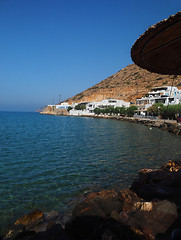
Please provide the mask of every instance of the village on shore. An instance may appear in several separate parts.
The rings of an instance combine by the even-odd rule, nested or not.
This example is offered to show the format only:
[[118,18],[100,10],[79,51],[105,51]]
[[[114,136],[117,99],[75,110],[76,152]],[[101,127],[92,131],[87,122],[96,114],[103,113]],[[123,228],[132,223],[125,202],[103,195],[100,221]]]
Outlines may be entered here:
[[[158,87],[153,87],[146,95],[142,97],[137,99],[136,102],[128,102],[121,100],[110,98],[97,102],[90,102],[70,103],[66,101],[55,105],[49,105],[43,109],[40,113],[43,114],[59,115],[82,116],[99,116],[112,115],[125,116],[139,118],[145,118],[154,119],[165,118],[180,121],[181,109],[181,90],[174,86],[162,86]],[[163,107],[172,107],[175,106],[179,106],[169,111],[169,115],[165,113]]]

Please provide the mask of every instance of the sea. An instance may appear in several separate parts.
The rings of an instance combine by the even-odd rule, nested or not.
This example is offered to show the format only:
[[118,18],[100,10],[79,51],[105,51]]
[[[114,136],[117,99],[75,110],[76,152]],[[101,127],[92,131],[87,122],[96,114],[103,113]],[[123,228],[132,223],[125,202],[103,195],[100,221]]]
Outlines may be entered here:
[[170,160],[181,160],[181,137],[156,128],[150,128],[146,126],[127,122],[107,119],[80,117],[60,116],[42,115],[38,113],[0,112],[0,231],[3,231],[18,218],[36,208],[46,212],[54,210],[65,213],[71,210],[72,206],[82,198],[87,192],[98,191],[105,189],[113,189],[120,190],[129,187],[141,168],[154,168],[159,167]]

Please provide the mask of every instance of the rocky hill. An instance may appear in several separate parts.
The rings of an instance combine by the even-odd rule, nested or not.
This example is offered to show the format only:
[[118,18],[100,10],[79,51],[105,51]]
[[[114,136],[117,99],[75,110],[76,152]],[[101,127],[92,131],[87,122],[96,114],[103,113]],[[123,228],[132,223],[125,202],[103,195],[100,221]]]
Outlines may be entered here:
[[176,86],[181,90],[181,76],[167,75],[163,75],[155,73],[148,72],[147,70],[141,68],[134,64],[131,64],[109,77],[95,85],[80,93],[66,100],[71,104],[77,102],[88,102],[99,101],[106,98],[111,98],[120,99],[131,102],[135,102],[136,98],[143,96],[153,87],[167,85],[172,86]]

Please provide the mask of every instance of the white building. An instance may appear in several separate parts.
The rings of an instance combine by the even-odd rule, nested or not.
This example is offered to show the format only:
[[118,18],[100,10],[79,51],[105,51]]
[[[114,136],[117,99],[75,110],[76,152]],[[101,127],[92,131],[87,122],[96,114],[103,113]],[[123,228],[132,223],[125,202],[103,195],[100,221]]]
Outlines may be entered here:
[[[95,102],[83,103],[80,104],[85,104],[86,106],[85,110],[77,110],[73,109],[69,111],[70,115],[78,115],[76,116],[85,115],[94,115],[94,109],[96,108],[100,108],[102,109],[110,107],[129,107],[130,105],[130,103],[122,100],[112,99],[106,99],[99,102]],[[75,105],[71,107],[73,107],[78,104],[75,104]]]
[[177,87],[167,86],[163,86],[159,87],[155,87],[151,89],[151,92],[148,92],[148,96],[147,97],[143,97],[139,99],[136,100],[136,105],[138,108],[138,110],[139,114],[144,115],[146,115],[146,110],[155,103],[161,103],[166,106],[169,105],[173,105],[181,103],[181,92]]
[[63,102],[60,104],[55,105],[56,107],[56,109],[67,109],[70,105],[69,106],[68,102]]
[[123,100],[111,99],[107,99],[103,100],[99,102],[92,102],[87,104],[86,108],[90,113],[95,111],[93,110],[96,108],[100,108],[102,109],[110,107],[129,107],[130,105],[130,103],[128,102],[124,102]]

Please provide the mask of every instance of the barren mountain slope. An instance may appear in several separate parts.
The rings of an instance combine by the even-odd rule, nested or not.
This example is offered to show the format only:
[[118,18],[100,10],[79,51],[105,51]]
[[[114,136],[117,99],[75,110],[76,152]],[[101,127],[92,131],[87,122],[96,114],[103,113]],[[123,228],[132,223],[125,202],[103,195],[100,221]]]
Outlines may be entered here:
[[134,64],[131,64],[109,77],[99,83],[76,95],[66,100],[71,104],[77,102],[88,102],[99,101],[106,98],[111,98],[120,99],[131,102],[135,102],[136,98],[143,96],[153,87],[158,86],[166,85],[172,86],[176,86],[181,90],[181,76],[167,75],[163,75],[149,72],[141,68]]

